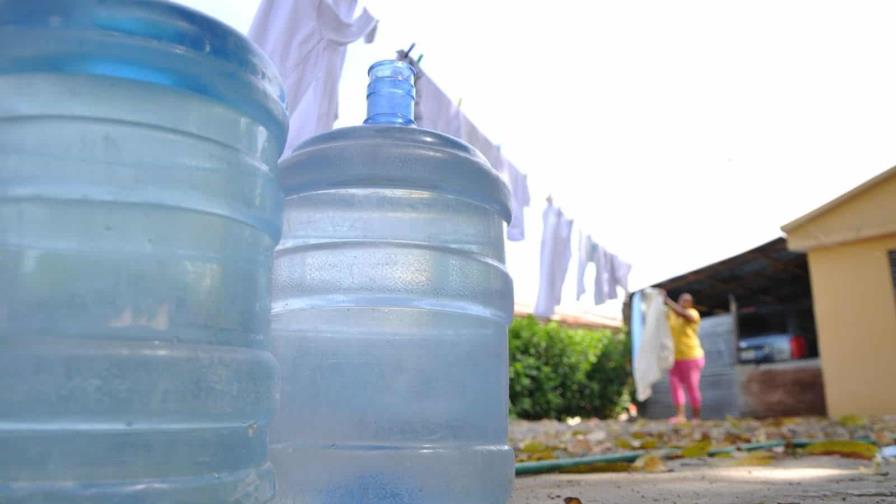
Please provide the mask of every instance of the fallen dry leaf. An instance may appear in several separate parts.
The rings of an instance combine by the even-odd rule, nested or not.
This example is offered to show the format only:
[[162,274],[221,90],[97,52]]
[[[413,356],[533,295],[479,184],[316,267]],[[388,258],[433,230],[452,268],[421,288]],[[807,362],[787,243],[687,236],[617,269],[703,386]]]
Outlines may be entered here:
[[896,438],[892,433],[882,430],[878,430],[873,432],[871,436],[873,441],[882,447],[892,444]]
[[582,502],[579,498],[575,497],[565,497],[564,499],[564,503],[567,504],[582,504]]
[[525,443],[521,446],[520,450],[524,453],[537,453],[553,449],[544,443],[539,441],[532,440]]
[[682,449],[681,456],[687,458],[698,458],[707,456],[712,445],[712,441],[707,439],[695,442]]
[[558,448],[553,446],[548,445],[539,441],[531,440],[522,445],[515,453],[516,462],[531,462],[549,460],[558,459],[557,454]]
[[635,471],[652,473],[669,472],[671,470],[666,467],[661,458],[656,455],[651,454],[641,455],[631,466],[631,469]]
[[754,451],[748,453],[741,457],[735,458],[733,462],[734,466],[746,467],[753,466],[765,466],[769,465],[774,461],[776,457],[774,453],[767,451]]
[[857,415],[844,415],[838,419],[838,423],[846,427],[860,427],[868,424],[868,419]]
[[859,441],[845,440],[840,440],[836,441],[823,441],[812,444],[803,449],[805,453],[815,455],[838,455],[843,457],[870,460],[874,459],[877,454],[878,450],[876,446]]
[[573,455],[580,456],[585,455],[592,452],[592,445],[586,438],[582,437],[577,437],[568,441],[566,445],[566,451]]

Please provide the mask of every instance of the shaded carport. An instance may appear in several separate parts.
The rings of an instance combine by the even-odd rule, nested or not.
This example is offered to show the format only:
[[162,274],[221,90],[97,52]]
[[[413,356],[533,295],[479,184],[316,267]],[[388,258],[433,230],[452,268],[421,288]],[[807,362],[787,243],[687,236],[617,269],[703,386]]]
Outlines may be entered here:
[[817,349],[808,266],[805,254],[788,250],[785,238],[780,237],[740,254],[682,275],[660,282],[654,286],[666,289],[673,298],[682,292],[689,292],[694,296],[698,309],[703,316],[733,312],[737,314],[737,336],[743,338],[777,332],[788,332],[804,336],[809,344],[809,356],[817,356]]
[[[673,299],[683,292],[691,292],[703,319],[700,336],[707,354],[707,360],[702,387],[707,415],[717,417],[734,414],[762,416],[809,413],[824,414],[823,393],[817,355],[817,347],[808,267],[805,255],[787,249],[786,241],[782,236],[740,254],[658,283],[653,286],[665,289]],[[810,359],[779,364],[739,365],[737,359],[737,343],[739,339],[774,333],[799,334],[807,339]],[[671,402],[668,398],[667,385],[664,381],[655,388],[654,397],[645,404],[647,416],[660,417],[671,413]]]

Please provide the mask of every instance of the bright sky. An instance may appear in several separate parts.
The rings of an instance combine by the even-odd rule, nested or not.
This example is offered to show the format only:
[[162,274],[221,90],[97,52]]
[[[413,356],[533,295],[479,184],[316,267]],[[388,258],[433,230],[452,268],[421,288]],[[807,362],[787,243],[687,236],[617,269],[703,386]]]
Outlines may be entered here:
[[[527,241],[508,244],[508,261],[519,303],[535,302],[542,214],[547,194],[595,240],[634,265],[630,280],[633,287],[642,287],[741,252],[780,235],[779,226],[807,212],[896,163],[896,47],[892,34],[896,3],[887,1],[759,0],[751,1],[577,1],[527,2],[496,0],[369,0],[364,4],[380,21],[375,43],[350,45],[340,90],[340,125],[358,124],[363,118],[367,65],[415,42],[425,70],[451,97],[463,99],[462,109],[529,178],[533,204],[526,212]],[[180,0],[247,32],[258,0]],[[588,302],[574,303],[575,253],[564,289],[564,309],[587,309]],[[618,303],[596,310],[618,313]]]

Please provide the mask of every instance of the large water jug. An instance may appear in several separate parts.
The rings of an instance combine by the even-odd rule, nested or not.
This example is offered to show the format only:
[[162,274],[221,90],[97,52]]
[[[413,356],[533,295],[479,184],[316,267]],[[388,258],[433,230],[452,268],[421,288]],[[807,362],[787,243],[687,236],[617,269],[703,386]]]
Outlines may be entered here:
[[513,470],[512,452],[507,445],[508,385],[507,327],[512,317],[512,284],[504,265],[503,227],[509,216],[507,189],[485,159],[467,144],[442,134],[413,127],[413,69],[403,62],[387,61],[371,66],[366,125],[336,130],[308,140],[280,164],[279,178],[285,193],[283,238],[274,255],[272,346],[281,368],[281,404],[271,430],[271,455],[278,481],[278,503],[503,504],[508,500]]
[[271,64],[238,33],[203,15],[169,2],[144,0],[0,0],[0,434],[0,503],[67,504],[262,503],[274,497],[273,473],[267,458],[267,427],[274,411],[276,363],[268,348],[271,254],[280,234],[282,199],[273,170],[284,145],[286,123],[281,90]]

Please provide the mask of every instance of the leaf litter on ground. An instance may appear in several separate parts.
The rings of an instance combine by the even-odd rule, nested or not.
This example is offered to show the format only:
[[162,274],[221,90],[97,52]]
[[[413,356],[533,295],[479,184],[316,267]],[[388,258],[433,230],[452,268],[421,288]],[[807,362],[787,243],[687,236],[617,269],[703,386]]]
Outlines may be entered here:
[[[746,418],[730,418],[723,420],[707,420],[697,423],[670,425],[667,421],[638,419],[626,421],[582,419],[570,425],[565,422],[550,420],[531,421],[515,420],[510,423],[510,441],[515,450],[518,462],[618,453],[626,451],[652,451],[678,448],[685,458],[703,458],[714,448],[730,448],[733,459],[742,458],[743,454],[736,449],[740,445],[778,440],[790,443],[795,440],[805,440],[814,444],[805,450],[799,450],[790,445],[775,449],[783,455],[798,455],[803,453],[840,455],[871,460],[878,450],[868,441],[881,446],[893,445],[896,440],[896,416],[884,417],[862,417],[851,415],[834,420],[817,417],[786,417],[761,420]],[[833,441],[851,441],[846,445],[818,444]],[[762,460],[763,455],[743,463],[756,463]]]

